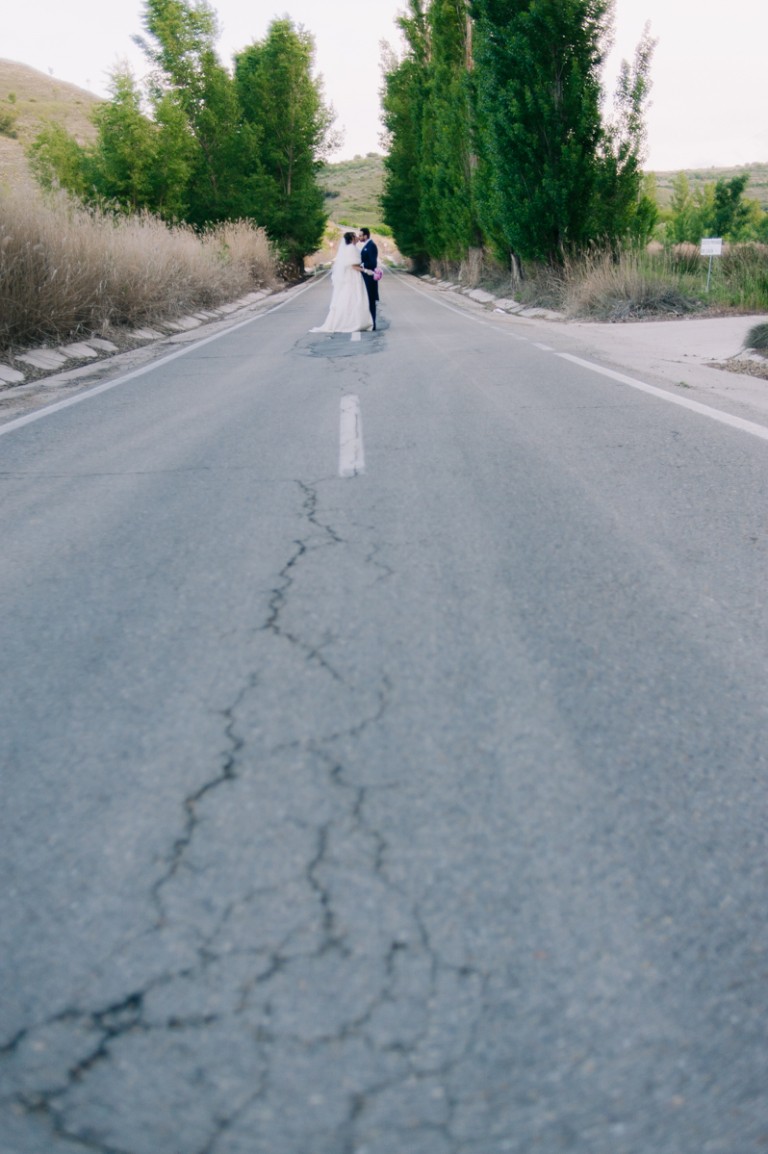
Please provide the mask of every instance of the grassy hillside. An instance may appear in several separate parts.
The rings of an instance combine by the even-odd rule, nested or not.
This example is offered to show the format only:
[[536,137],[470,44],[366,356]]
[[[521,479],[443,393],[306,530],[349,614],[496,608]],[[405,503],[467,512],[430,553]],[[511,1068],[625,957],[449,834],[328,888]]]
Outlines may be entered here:
[[58,121],[80,141],[93,137],[90,115],[100,99],[87,91],[69,83],[61,81],[22,64],[0,58],[0,110],[14,120],[18,138],[24,142],[31,140],[45,122]]
[[26,182],[29,178],[24,150],[46,123],[57,122],[83,143],[94,136],[94,129],[89,115],[100,102],[98,97],[74,85],[58,80],[25,65],[0,58],[0,184],[14,186]]
[[364,157],[359,156],[351,160],[328,165],[321,170],[320,183],[325,190],[327,211],[331,220],[337,225],[355,227],[367,225],[373,232],[380,232],[383,224],[380,202],[384,176],[383,157],[376,153],[369,153]]

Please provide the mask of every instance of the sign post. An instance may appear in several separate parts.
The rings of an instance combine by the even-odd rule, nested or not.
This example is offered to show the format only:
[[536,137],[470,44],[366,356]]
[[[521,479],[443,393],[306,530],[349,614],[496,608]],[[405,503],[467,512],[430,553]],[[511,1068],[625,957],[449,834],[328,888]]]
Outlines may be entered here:
[[709,262],[706,289],[709,293],[712,267],[712,261],[714,256],[720,256],[722,253],[722,238],[702,238],[700,249],[701,256],[709,256]]

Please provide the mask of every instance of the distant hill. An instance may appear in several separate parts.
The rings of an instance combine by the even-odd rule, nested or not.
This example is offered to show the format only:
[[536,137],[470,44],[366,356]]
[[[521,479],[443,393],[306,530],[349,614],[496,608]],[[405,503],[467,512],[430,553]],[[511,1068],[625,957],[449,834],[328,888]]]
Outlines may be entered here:
[[671,203],[673,181],[683,170],[693,192],[720,179],[728,180],[743,174],[749,174],[749,181],[744,194],[749,199],[756,200],[768,211],[768,163],[754,163],[737,167],[710,168],[678,170],[654,173],[656,180],[658,199],[660,207],[666,207]]
[[24,149],[47,123],[55,122],[60,124],[77,139],[82,142],[92,139],[95,131],[90,119],[91,112],[102,101],[93,94],[74,85],[61,81],[21,63],[0,59],[0,184],[12,185],[29,179]]
[[380,232],[383,222],[380,200],[383,188],[384,172],[384,157],[376,152],[326,166],[319,172],[320,185],[325,189],[327,211],[331,220],[337,225],[354,227],[367,226],[374,232]]
[[101,100],[93,94],[67,82],[58,80],[29,66],[0,58],[0,109],[14,117],[19,137],[25,142],[30,141],[45,123],[55,121],[61,124],[79,140],[84,141],[93,137],[95,133],[89,116]]

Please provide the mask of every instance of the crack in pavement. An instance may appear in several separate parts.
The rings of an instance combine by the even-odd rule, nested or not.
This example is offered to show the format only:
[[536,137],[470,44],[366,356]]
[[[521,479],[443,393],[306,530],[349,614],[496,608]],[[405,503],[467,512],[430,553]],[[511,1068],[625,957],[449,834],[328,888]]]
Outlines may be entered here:
[[234,782],[237,778],[236,767],[238,757],[244,745],[244,740],[235,731],[236,722],[235,715],[239,704],[258,685],[258,678],[252,673],[232,706],[220,712],[225,721],[224,732],[229,748],[223,757],[221,769],[217,776],[206,782],[184,800],[185,821],[183,831],[174,843],[167,870],[152,888],[151,897],[158,914],[158,924],[162,926],[165,922],[165,914],[162,901],[162,891],[176,874],[199,824],[198,807],[210,792]]
[[330,525],[318,521],[317,513],[319,500],[316,488],[302,481],[296,481],[304,497],[302,511],[309,524],[325,538],[319,545],[310,546],[309,539],[302,538],[294,541],[295,550],[280,572],[281,584],[273,589],[269,602],[269,614],[263,629],[299,648],[304,652],[308,660],[316,662],[337,681],[342,682],[343,678],[335,668],[326,661],[321,652],[321,647],[306,642],[283,626],[282,620],[289,593],[294,583],[296,569],[312,549],[326,548],[343,544],[342,539]]
[[[471,1053],[482,1002],[482,977],[442,962],[413,895],[389,876],[390,839],[369,811],[374,796],[397,787],[357,781],[353,752],[368,731],[382,724],[390,707],[393,687],[382,673],[375,702],[324,735],[269,743],[254,757],[264,673],[251,671],[228,707],[220,711],[226,743],[214,775],[183,799],[183,824],[150,895],[156,923],[146,937],[161,935],[176,951],[179,963],[100,1009],[67,1009],[16,1035],[0,1052],[13,1070],[3,1102],[29,1115],[47,1118],[54,1139],[102,1154],[159,1154],[171,1148],[157,1137],[171,1096],[180,1112],[173,1154],[222,1154],[251,1149],[249,1137],[281,1124],[297,1127],[294,1147],[286,1136],[280,1149],[305,1154],[311,1115],[285,1122],[298,1108],[296,1086],[323,1099],[333,1154],[361,1154],[399,1093],[414,1099],[411,1119],[395,1129],[404,1146],[420,1132],[434,1137],[446,1151],[459,1149],[449,1135],[454,1101],[444,1081]],[[346,678],[312,643],[285,625],[285,614],[307,557],[346,542],[321,516],[317,487],[299,481],[302,515],[311,531],[298,539],[269,597],[266,619],[253,635],[268,634],[291,646],[341,691]],[[440,1024],[458,998],[474,1026],[455,1039]],[[381,582],[393,574],[374,545],[362,559]],[[123,1103],[123,1084],[127,1073],[138,1101]],[[345,1075],[327,1084],[339,1059]]]
[[[237,778],[236,765],[245,741],[235,733],[235,716],[244,699],[258,688],[259,675],[252,672],[232,705],[220,712],[225,721],[225,734],[229,747],[218,775],[206,782],[184,800],[185,821],[183,831],[174,844],[167,871],[155,884],[152,891],[152,899],[158,914],[160,925],[165,919],[161,897],[163,889],[176,874],[199,824],[198,811],[199,804],[210,792],[233,782]],[[268,616],[261,630],[287,641],[304,652],[308,660],[315,661],[338,682],[343,682],[342,676],[322,657],[319,647],[305,642],[283,627],[281,621],[287,602],[289,592],[295,581],[295,570],[311,548],[306,538],[294,542],[296,548],[280,572],[282,583],[274,588],[268,602]],[[317,548],[343,544],[342,539],[331,526],[320,522],[318,518],[319,500],[316,487],[298,480],[297,485],[303,497],[302,514],[311,527],[322,534],[326,540]]]
[[[23,1074],[17,1077],[17,1085],[2,1094],[0,1101],[29,1116],[46,1119],[55,1138],[101,1154],[134,1154],[135,1147],[112,1141],[97,1132],[105,1126],[92,1123],[78,1124],[69,1117],[68,1097],[80,1090],[97,1068],[115,1060],[114,1051],[122,1041],[155,1035],[178,1036],[190,1032],[202,1035],[223,1020],[219,1014],[203,1014],[182,1018],[172,1014],[163,1022],[153,1023],[145,1017],[145,1003],[153,990],[174,980],[170,978],[150,984],[146,990],[132,994],[121,1003],[90,1011],[65,1011],[33,1031],[22,1031],[7,1045],[0,1049],[0,1056],[7,1057],[25,1050],[28,1064],[32,1066],[26,1078],[35,1074],[35,1061],[39,1066],[51,1041],[51,1032],[60,1026],[79,1030],[83,1037],[82,1053],[60,1072],[49,1085],[26,1086]],[[213,1153],[218,1141],[262,1093],[262,1080],[258,1076],[239,1102],[227,1103],[228,1109],[213,1110],[209,1136],[200,1144],[184,1147],[198,1154]],[[130,1076],[136,1081],[136,1071]]]
[[[31,1088],[17,1084],[14,1093],[1,1095],[4,1101],[10,1100],[30,1115],[44,1116],[50,1123],[54,1136],[101,1154],[132,1154],[127,1150],[106,1144],[89,1134],[72,1132],[66,1126],[57,1104],[75,1084],[82,1082],[98,1064],[110,1060],[110,1045],[124,1034],[139,1027],[144,993],[134,993],[119,1003],[94,1011],[65,1010],[34,1029],[21,1031],[10,1043],[0,1048],[0,1057],[19,1055],[28,1049],[34,1070],[34,1055],[46,1053],[46,1037],[59,1027],[78,1028],[84,1037],[83,1053],[47,1086]],[[89,1042],[87,1037],[95,1033],[98,1037]]]

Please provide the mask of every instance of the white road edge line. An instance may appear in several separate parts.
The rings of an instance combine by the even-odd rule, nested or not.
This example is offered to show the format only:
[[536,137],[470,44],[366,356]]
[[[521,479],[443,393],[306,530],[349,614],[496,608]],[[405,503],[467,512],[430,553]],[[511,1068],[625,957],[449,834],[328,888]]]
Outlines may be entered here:
[[[560,353],[550,350],[557,356],[621,383],[673,404],[677,405],[725,425],[768,441],[768,427],[729,414],[722,411],[653,386],[590,361],[568,353]],[[407,287],[418,294],[427,297],[437,304],[478,324],[493,328],[497,332],[506,332],[485,320],[439,299],[423,289],[417,288],[406,280]],[[527,340],[507,331],[506,335],[518,340]],[[536,342],[528,340],[535,348]]]
[[143,375],[151,371],[266,317],[281,309],[314,285],[310,282],[264,312],[237,323],[219,332],[184,347],[168,355],[112,380],[108,381],[70,397],[0,425],[0,436],[32,423],[54,413],[85,401],[101,393],[106,392]]
[[351,477],[363,474],[365,467],[360,406],[358,397],[353,395],[346,395],[341,398],[340,428],[339,473],[340,477]]
[[768,442],[768,427],[766,427],[656,387],[602,366],[594,362],[566,353],[556,353],[560,358],[612,379],[618,382],[665,401],[679,406],[709,418],[727,426],[746,432]]

